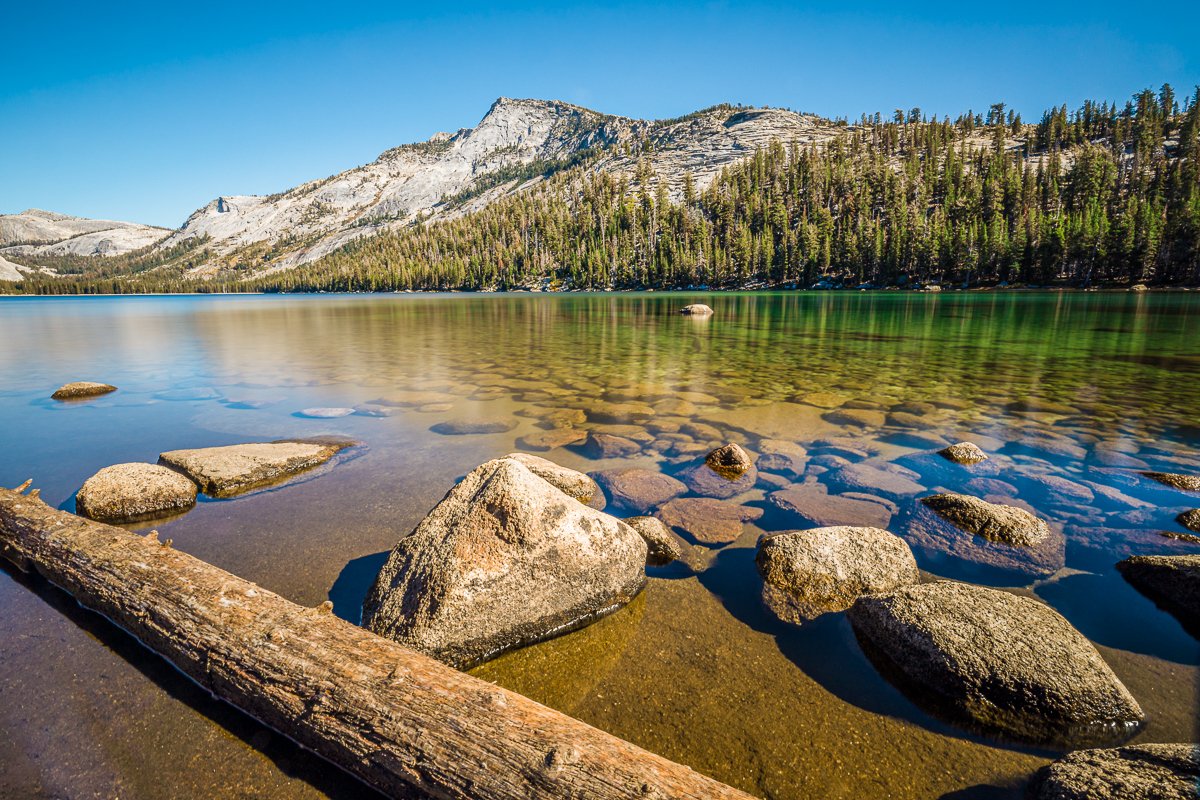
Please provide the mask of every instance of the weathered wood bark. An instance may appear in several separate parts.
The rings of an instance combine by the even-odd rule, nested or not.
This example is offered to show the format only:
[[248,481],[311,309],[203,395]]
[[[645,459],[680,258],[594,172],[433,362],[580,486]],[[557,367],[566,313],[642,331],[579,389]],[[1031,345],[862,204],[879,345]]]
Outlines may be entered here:
[[208,690],[385,793],[398,797],[426,795],[449,798],[743,798],[747,795],[512,692],[474,678],[333,616],[329,603],[314,609],[300,606],[159,541],[51,509],[35,497],[0,488],[0,554],[24,570],[33,569],[134,636]]

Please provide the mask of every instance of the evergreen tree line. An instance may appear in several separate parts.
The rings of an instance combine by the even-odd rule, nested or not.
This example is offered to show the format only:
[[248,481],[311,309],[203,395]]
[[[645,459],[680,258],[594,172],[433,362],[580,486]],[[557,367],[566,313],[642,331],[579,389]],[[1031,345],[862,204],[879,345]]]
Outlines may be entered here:
[[1180,106],[1169,85],[1140,93],[1124,106],[1089,102],[1074,113],[1055,107],[1032,125],[997,103],[986,115],[969,113],[955,120],[926,119],[917,109],[847,127],[828,143],[804,145],[775,143],[724,171],[701,192],[689,174],[671,188],[643,160],[633,176],[597,171],[595,156],[547,171],[542,182],[465,216],[363,237],[315,263],[266,276],[193,280],[165,266],[124,279],[108,271],[95,278],[32,278],[12,288],[25,291],[371,291],[407,289],[511,289],[536,285],[576,289],[788,286],[1051,285],[1200,285],[1200,88]]

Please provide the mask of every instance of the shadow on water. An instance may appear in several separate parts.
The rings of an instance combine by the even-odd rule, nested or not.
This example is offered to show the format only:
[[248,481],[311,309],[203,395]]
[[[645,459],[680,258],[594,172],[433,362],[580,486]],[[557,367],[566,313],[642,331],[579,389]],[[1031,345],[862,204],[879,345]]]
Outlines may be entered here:
[[334,800],[357,798],[383,797],[374,790],[234,707],[218,699],[185,676],[167,661],[141,645],[137,640],[102,616],[81,606],[70,595],[37,575],[20,572],[4,561],[0,561],[0,572],[36,596],[110,651],[121,658],[173,699],[186,705],[267,758],[286,776],[305,782]]
[[333,613],[340,618],[358,626],[361,622],[363,602],[372,584],[388,558],[390,551],[384,551],[351,560],[341,571],[329,591],[328,598],[333,604]]
[[1091,640],[1109,647],[1141,653],[1182,664],[1200,664],[1200,642],[1190,636],[1173,616],[1158,609],[1153,602],[1123,580],[1119,574],[1114,573],[1106,575],[1092,574],[1072,575],[1042,586],[1036,590],[1037,595],[1069,619],[1076,628]]

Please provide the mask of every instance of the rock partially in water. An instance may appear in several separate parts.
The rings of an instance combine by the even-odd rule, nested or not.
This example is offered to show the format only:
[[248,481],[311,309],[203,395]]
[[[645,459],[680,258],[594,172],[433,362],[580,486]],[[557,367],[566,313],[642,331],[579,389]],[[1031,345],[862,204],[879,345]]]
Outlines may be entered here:
[[679,476],[691,491],[702,496],[723,499],[728,499],[753,489],[758,479],[758,471],[752,464],[736,478],[731,479],[713,470],[707,462],[702,462],[682,472]]
[[764,512],[760,509],[737,504],[714,498],[678,498],[665,503],[656,514],[665,524],[688,535],[697,542],[706,545],[722,545],[732,542],[741,536],[744,523],[760,519]]
[[729,481],[735,481],[748,471],[754,468],[754,462],[742,447],[735,443],[730,443],[709,452],[705,458],[705,464],[714,472]]
[[697,316],[711,316],[714,312],[712,308],[705,304],[696,303],[687,305],[680,309],[680,313],[684,315]]
[[589,433],[584,441],[578,447],[583,454],[594,459],[612,458],[629,456],[639,453],[643,446],[628,438],[593,431]]
[[634,529],[613,517],[580,504],[528,470],[517,459],[503,458],[485,463],[468,474],[391,553],[363,603],[363,626],[461,669],[504,652],[581,627],[627,604],[645,585],[646,542]]
[[430,431],[444,435],[464,435],[504,433],[515,428],[517,424],[515,420],[509,419],[463,419],[444,421],[431,426]]
[[146,520],[179,513],[196,505],[197,487],[192,480],[166,467],[147,463],[123,463],[101,469],[84,483],[76,497],[76,513],[98,521],[119,523]]
[[1200,532],[1200,509],[1191,509],[1180,514],[1175,518],[1179,523],[1190,530]]
[[98,396],[116,391],[117,387],[104,383],[84,381],[78,381],[65,384],[52,393],[52,399],[61,400],[78,399]]
[[225,497],[277,482],[326,462],[351,443],[345,442],[327,442],[278,441],[267,443],[253,443],[217,447],[171,451],[160,454],[159,463],[182,473],[193,480],[205,493],[215,497]]
[[852,498],[828,494],[827,488],[820,484],[806,483],[771,493],[768,497],[768,502],[781,510],[793,514],[813,527],[858,526],[885,528],[891,522],[892,513],[883,503],[859,498]]
[[978,535],[991,542],[1014,546],[1033,546],[1046,539],[1050,532],[1047,523],[1020,507],[992,503],[970,496],[946,493],[922,498],[920,502],[963,530]]
[[1200,492],[1200,475],[1154,472],[1142,472],[1143,475],[1169,487],[1185,491]]
[[585,440],[588,435],[588,431],[566,427],[527,434],[519,438],[516,443],[520,448],[536,451],[546,451],[579,443]]
[[1194,635],[1200,638],[1200,555],[1131,556],[1115,565],[1125,579],[1142,593],[1175,616]]
[[1196,800],[1200,783],[1200,744],[1145,744],[1111,749],[1091,749],[1075,751],[1040,769],[1031,782],[1027,794],[1030,800]]
[[541,457],[523,453],[512,453],[504,457],[518,461],[533,473],[569,496],[587,505],[591,503],[600,490],[595,481],[584,473],[564,467]]
[[762,599],[767,608],[783,621],[800,624],[826,613],[846,610],[862,595],[890,591],[919,581],[919,573],[916,562],[907,544],[897,536],[879,528],[839,526],[773,534],[760,541],[755,563],[763,580]]
[[1026,741],[1041,743],[1105,743],[1123,740],[1134,733],[1144,716],[1140,706],[1100,656],[1092,644],[1053,609],[1033,599],[983,587],[945,581],[900,588],[892,593],[862,597],[847,613],[864,649],[885,675],[921,703],[966,723]]
[[970,442],[960,442],[951,445],[939,451],[939,455],[955,463],[966,465],[971,465],[979,463],[988,459],[988,455],[976,445]]
[[592,477],[605,492],[611,505],[614,509],[627,511],[634,514],[644,514],[674,498],[686,493],[688,488],[677,479],[659,472],[640,468],[625,468],[599,471],[592,473]]
[[677,560],[682,554],[682,549],[677,538],[661,520],[650,516],[635,516],[623,521],[636,531],[646,543],[648,550],[646,564],[652,566],[661,566]]
[[355,408],[337,407],[322,407],[318,408],[307,408],[298,412],[299,415],[304,417],[322,419],[341,418],[355,413]]

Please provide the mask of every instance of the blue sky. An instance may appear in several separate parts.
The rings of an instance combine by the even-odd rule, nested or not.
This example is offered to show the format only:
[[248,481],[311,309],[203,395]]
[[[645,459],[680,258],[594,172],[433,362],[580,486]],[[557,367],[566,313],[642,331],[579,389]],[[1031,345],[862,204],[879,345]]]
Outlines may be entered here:
[[782,106],[834,116],[913,107],[951,116],[1001,100],[1032,118],[1053,103],[1079,104],[1086,98],[1123,100],[1140,88],[1171,82],[1182,96],[1200,82],[1200,3],[921,3],[764,3],[550,4],[526,3],[313,3],[299,0],[285,4],[8,3],[1,17],[0,67],[0,214],[38,207],[75,214],[177,226],[195,209],[220,194],[270,193],[369,161],[388,147],[475,124],[497,96],[558,98],[614,114],[666,118],[725,101]]

